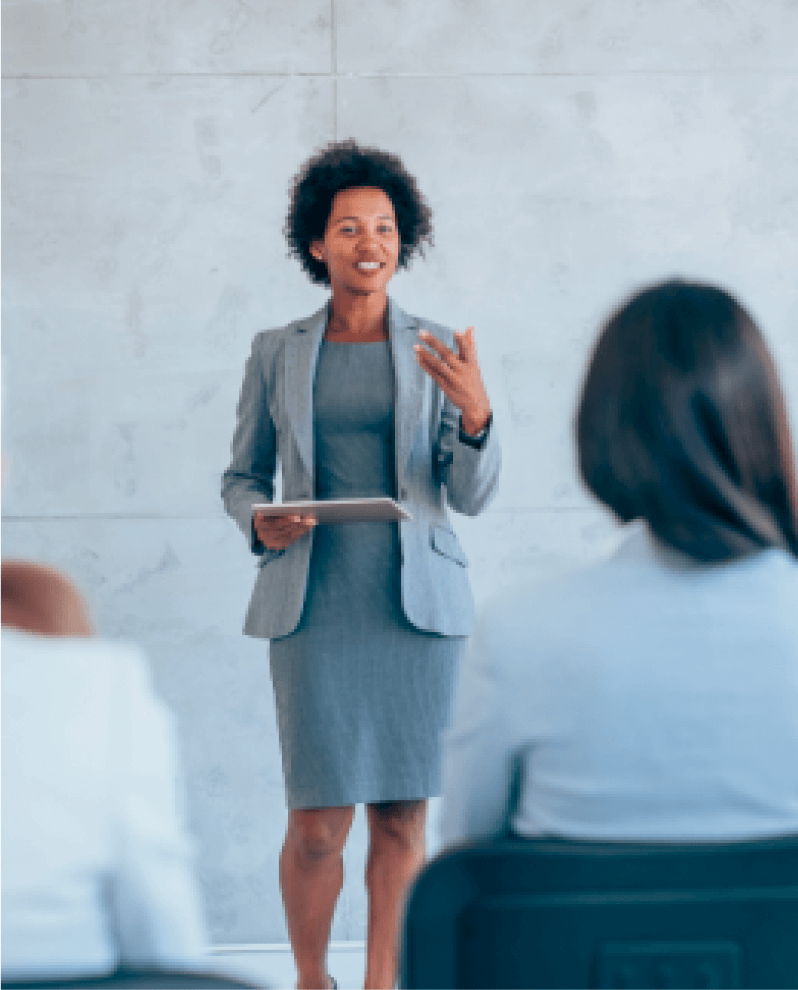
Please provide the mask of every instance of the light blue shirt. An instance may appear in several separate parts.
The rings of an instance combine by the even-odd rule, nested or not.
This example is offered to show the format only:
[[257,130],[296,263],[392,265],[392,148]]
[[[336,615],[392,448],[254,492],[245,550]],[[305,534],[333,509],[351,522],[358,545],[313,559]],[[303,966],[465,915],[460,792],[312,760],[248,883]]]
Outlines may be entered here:
[[640,521],[629,527],[631,536],[611,560],[541,588],[519,590],[485,608],[464,660],[444,756],[442,836],[444,843],[491,835],[502,828],[511,770],[517,758],[520,769],[520,800],[510,823],[516,833],[592,839],[688,840],[749,838],[798,832],[798,565],[781,550],[769,550],[732,563],[702,566],[656,542]]
[[132,968],[204,969],[207,936],[193,867],[194,845],[186,830],[177,785],[177,738],[174,717],[154,693],[148,662],[137,646],[96,638],[42,636],[2,627],[2,717],[3,856],[2,869],[2,974],[4,979],[47,979],[100,975],[122,963]]

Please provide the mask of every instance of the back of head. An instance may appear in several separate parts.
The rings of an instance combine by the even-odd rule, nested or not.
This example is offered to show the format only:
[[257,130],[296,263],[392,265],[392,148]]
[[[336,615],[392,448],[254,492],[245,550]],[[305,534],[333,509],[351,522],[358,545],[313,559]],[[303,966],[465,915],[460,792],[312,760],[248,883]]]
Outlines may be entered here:
[[579,466],[585,485],[624,522],[642,516],[659,539],[701,561],[727,561],[765,547],[781,547],[798,556],[798,515],[794,456],[789,435],[786,408],[772,360],[755,322],[736,299],[720,288],[672,279],[637,293],[610,317],[601,332],[587,370],[576,419]]
[[91,636],[93,632],[88,606],[76,586],[63,574],[51,567],[35,562],[13,560],[2,562],[2,626],[10,626],[39,635],[56,636]]

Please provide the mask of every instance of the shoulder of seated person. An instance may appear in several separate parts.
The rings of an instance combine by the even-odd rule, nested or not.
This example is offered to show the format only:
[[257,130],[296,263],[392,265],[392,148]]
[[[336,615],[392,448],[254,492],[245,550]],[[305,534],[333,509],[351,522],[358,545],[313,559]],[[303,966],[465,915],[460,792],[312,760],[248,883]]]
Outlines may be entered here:
[[35,634],[55,636],[89,636],[93,634],[87,604],[81,593],[68,577],[49,565],[26,561],[4,561],[2,565],[2,589],[3,623]]

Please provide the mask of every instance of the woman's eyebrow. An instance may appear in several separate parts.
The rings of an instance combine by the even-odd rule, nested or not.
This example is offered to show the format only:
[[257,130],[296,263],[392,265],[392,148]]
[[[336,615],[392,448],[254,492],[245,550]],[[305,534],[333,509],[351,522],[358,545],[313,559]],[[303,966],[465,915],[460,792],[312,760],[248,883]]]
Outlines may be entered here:
[[[358,221],[362,218],[355,216],[344,216],[336,219],[335,223],[339,223],[345,221]],[[387,219],[393,221],[393,216],[387,214],[383,214],[375,218],[380,220]]]

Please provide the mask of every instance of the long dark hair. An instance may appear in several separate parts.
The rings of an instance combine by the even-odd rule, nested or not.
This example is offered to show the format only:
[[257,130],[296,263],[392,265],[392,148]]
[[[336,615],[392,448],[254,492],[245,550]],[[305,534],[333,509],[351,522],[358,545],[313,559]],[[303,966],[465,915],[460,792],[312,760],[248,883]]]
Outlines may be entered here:
[[611,316],[601,331],[585,377],[575,423],[580,472],[588,488],[624,522],[642,516],[659,539],[701,561],[716,562],[737,558],[760,548],[782,547],[798,557],[798,512],[794,453],[790,440],[785,402],[772,358],[752,317],[732,295],[716,287],[674,279],[636,293]]

